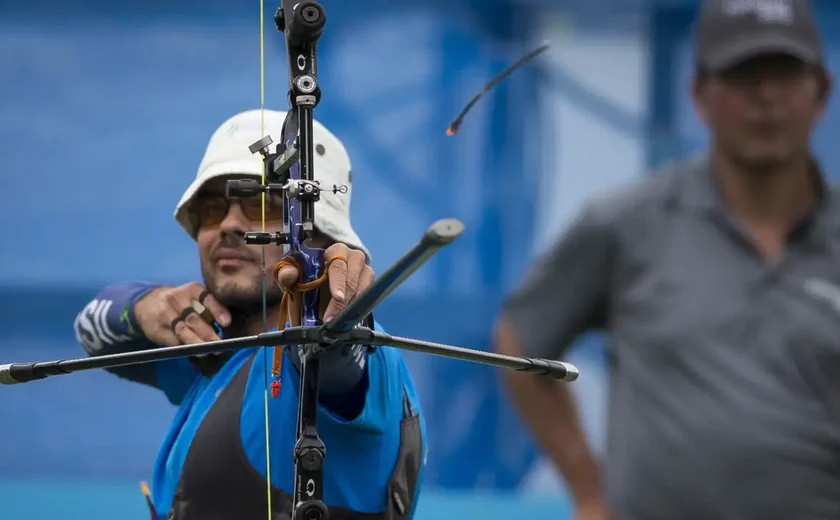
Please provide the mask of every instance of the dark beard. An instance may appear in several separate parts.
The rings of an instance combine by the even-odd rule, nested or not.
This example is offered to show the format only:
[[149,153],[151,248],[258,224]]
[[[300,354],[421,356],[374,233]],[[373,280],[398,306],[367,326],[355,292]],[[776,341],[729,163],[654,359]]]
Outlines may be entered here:
[[[212,277],[203,271],[204,285],[208,290],[221,304],[227,308],[231,316],[231,324],[222,330],[222,339],[229,339],[247,336],[249,327],[256,319],[262,319],[265,304],[265,309],[269,309],[279,305],[282,297],[282,290],[275,284],[266,284],[265,291],[265,298],[263,298],[263,286],[261,279],[256,280],[252,286],[247,288],[237,287],[218,287]],[[212,377],[230,360],[235,351],[230,351],[198,357],[190,357],[190,362],[206,377]]]
[[265,289],[265,298],[263,298],[263,290],[261,280],[256,282],[253,287],[247,289],[239,288],[216,288],[210,281],[205,278],[205,285],[221,304],[227,308],[231,315],[231,324],[222,330],[225,338],[235,338],[247,335],[249,326],[256,320],[261,320],[265,310],[273,308],[279,305],[282,298],[282,290],[275,284],[267,285]]
[[[205,268],[205,264],[203,260],[201,264],[202,276],[205,288],[231,313],[232,323],[224,332],[226,338],[241,337],[249,322],[261,317],[265,309],[272,308],[280,304],[283,292],[277,284],[258,276],[245,287],[238,286],[234,284],[219,286],[211,271]],[[222,233],[221,240],[217,247],[241,248],[244,244],[244,233],[226,231]],[[266,271],[263,264],[263,271]]]

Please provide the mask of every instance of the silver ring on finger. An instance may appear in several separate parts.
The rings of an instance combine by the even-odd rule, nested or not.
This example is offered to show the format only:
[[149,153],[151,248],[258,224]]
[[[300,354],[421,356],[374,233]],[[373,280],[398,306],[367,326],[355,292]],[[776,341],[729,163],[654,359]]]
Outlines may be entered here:
[[210,311],[204,304],[197,300],[193,300],[191,303],[192,308],[200,317],[204,322],[208,324],[212,324],[215,320],[214,316]]

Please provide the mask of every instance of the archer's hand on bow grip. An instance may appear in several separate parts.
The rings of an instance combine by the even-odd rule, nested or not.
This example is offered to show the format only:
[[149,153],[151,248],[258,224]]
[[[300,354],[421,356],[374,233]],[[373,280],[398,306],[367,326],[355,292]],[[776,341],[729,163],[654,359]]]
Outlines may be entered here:
[[[331,246],[325,250],[324,255],[326,270],[326,284],[321,285],[322,294],[326,297],[321,297],[322,321],[327,323],[351,301],[373,283],[375,276],[373,269],[366,263],[366,258],[363,252],[351,249],[345,245],[339,243]],[[277,283],[286,290],[293,290],[296,283],[300,281],[300,271],[293,265],[289,264],[284,266],[277,271]]]

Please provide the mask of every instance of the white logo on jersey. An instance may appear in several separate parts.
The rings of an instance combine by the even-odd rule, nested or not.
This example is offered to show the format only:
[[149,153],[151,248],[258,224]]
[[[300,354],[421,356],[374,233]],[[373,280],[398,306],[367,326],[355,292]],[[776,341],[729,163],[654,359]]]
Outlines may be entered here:
[[354,345],[352,348],[351,353],[354,359],[354,362],[361,368],[365,368],[366,358],[366,353],[367,347],[362,345]]
[[89,354],[95,354],[101,351],[103,346],[130,340],[130,336],[116,334],[110,328],[107,322],[107,314],[114,303],[110,300],[101,300],[93,299],[79,314],[73,324],[78,342]]

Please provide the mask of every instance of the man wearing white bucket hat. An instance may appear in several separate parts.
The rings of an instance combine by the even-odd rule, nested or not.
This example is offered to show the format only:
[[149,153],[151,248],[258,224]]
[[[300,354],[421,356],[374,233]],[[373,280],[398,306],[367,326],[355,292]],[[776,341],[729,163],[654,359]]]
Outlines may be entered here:
[[[175,208],[175,219],[197,244],[204,284],[192,282],[175,288],[140,282],[115,283],[105,288],[79,314],[74,325],[80,345],[92,356],[250,335],[264,331],[261,247],[244,245],[244,233],[260,229],[264,218],[266,232],[282,230],[282,199],[267,196],[264,209],[260,199],[228,199],[224,192],[228,178],[261,178],[262,160],[247,148],[264,135],[281,136],[285,112],[250,110],[229,118],[212,135],[196,176]],[[114,368],[111,372],[128,380],[160,389],[179,409],[155,463],[152,491],[146,495],[152,516],[170,520],[267,518],[264,376],[270,356],[256,355],[258,348],[238,352]],[[358,345],[351,349],[328,350],[321,359],[319,432],[331,448],[324,470],[324,500],[333,519],[412,519],[425,459],[425,428],[416,391],[399,350]],[[316,178],[324,185],[346,185],[347,193],[338,195],[324,189],[315,211],[316,243],[324,249],[329,266],[329,302],[323,313],[327,321],[374,280],[367,250],[350,223],[351,162],[342,142],[316,120],[314,127]],[[289,455],[294,447],[300,360],[296,348],[286,349],[281,376],[283,391],[269,402],[271,510],[285,520],[292,510],[293,460]],[[271,282],[265,289],[268,323],[278,323],[281,288]],[[265,266],[277,265],[285,252],[279,247],[265,247]],[[299,276],[292,266],[278,272],[278,283],[291,286]]]
[[[261,135],[261,119],[259,110],[250,110],[232,117],[218,128],[211,138],[195,179],[186,190],[176,208],[175,218],[194,239],[196,232],[195,223],[190,213],[191,203],[203,186],[211,180],[236,174],[259,178],[262,172],[262,157],[258,154],[251,154],[247,147],[259,138],[249,141],[252,137]],[[320,200],[316,203],[315,218],[315,227],[335,241],[370,255],[350,223],[350,202],[352,191],[352,178],[350,158],[342,142],[319,122],[315,120],[314,127],[316,142],[315,165],[317,178],[323,186],[346,185],[348,190],[346,194],[337,195],[328,190],[322,190]],[[285,112],[265,110],[265,135],[281,136]]]

